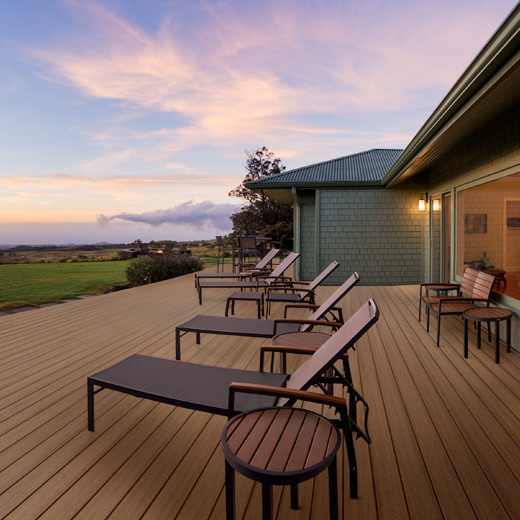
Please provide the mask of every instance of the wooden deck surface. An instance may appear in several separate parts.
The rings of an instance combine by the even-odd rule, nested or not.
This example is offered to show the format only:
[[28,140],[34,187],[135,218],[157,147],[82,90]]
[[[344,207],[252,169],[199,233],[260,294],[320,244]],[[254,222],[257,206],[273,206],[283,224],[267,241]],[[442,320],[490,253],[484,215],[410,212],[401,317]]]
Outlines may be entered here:
[[[19,519],[220,519],[225,518],[223,458],[219,442],[225,418],[145,401],[106,390],[96,396],[96,433],[86,431],[86,377],[135,352],[174,359],[174,326],[200,313],[223,315],[228,290],[207,292],[204,305],[199,307],[192,275],[174,280],[0,318],[0,518]],[[462,322],[454,317],[445,318],[440,349],[435,346],[435,325],[429,335],[425,330],[425,320],[417,322],[417,286],[357,287],[342,301],[347,316],[372,296],[382,310],[379,322],[359,343],[350,357],[354,380],[370,405],[369,427],[373,442],[369,447],[361,439],[356,443],[359,465],[359,499],[349,499],[345,454],[342,449],[340,460],[341,512],[344,519],[489,519],[520,518],[520,356],[502,351],[500,366],[493,362],[493,347],[484,340],[481,352],[475,349],[475,332],[471,330],[469,359],[462,358]],[[182,339],[184,361],[257,370],[259,339],[204,335],[200,347],[192,334]],[[288,489],[274,488],[276,519],[328,519],[327,472],[301,486],[299,511],[290,510]],[[261,519],[260,487],[241,476],[237,477],[237,518]],[[239,302],[236,315],[255,318],[256,305]],[[320,292],[320,301],[334,290],[328,286]]]

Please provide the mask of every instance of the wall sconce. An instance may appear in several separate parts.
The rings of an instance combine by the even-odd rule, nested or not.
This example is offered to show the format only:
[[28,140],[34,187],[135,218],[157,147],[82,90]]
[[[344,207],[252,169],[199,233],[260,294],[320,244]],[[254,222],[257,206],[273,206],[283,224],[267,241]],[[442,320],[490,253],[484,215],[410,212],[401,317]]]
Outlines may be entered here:
[[439,211],[440,209],[440,200],[438,199],[434,199],[433,202],[433,211]]
[[418,209],[419,211],[420,212],[424,212],[426,208],[426,194],[421,194],[420,196]]

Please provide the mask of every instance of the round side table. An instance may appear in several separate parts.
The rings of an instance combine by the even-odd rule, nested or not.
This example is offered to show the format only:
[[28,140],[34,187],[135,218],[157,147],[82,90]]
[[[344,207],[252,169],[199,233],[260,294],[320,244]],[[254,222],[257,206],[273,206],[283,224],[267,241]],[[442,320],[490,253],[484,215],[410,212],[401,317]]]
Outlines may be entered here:
[[500,343],[499,330],[500,322],[506,320],[507,322],[507,337],[506,344],[508,353],[511,349],[511,319],[514,313],[507,309],[495,307],[476,307],[463,312],[464,326],[464,357],[468,358],[468,322],[472,321],[477,323],[477,348],[481,349],[481,323],[495,323],[495,362],[500,363]]
[[330,518],[334,520],[338,519],[338,501],[336,455],[341,443],[341,436],[339,430],[333,423],[316,413],[301,409],[289,408],[266,408],[244,412],[234,417],[224,427],[221,438],[225,461],[226,503],[226,520],[235,520],[234,481],[234,470],[262,484],[262,498],[263,520],[270,520],[272,516],[272,485],[291,485],[291,509],[298,509],[297,484],[314,477],[328,467],[329,479],[329,500]]

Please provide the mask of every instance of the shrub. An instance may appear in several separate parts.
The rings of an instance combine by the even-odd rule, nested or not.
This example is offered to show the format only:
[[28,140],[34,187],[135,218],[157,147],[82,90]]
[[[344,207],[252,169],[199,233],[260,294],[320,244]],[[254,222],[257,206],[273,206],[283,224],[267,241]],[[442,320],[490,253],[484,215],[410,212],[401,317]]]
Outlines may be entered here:
[[197,257],[185,255],[179,256],[165,254],[156,256],[149,258],[139,258],[132,262],[126,269],[126,274],[128,282],[133,286],[137,286],[161,281],[169,279],[202,270],[203,266],[202,260]]

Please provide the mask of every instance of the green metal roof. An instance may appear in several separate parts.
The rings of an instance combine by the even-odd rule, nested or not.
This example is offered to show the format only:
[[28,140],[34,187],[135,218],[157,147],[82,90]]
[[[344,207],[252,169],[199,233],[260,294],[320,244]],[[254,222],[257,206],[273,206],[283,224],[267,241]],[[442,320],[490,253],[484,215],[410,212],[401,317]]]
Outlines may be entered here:
[[245,184],[248,189],[285,189],[293,187],[308,188],[316,188],[379,184],[401,153],[401,149],[375,149],[295,169]]

